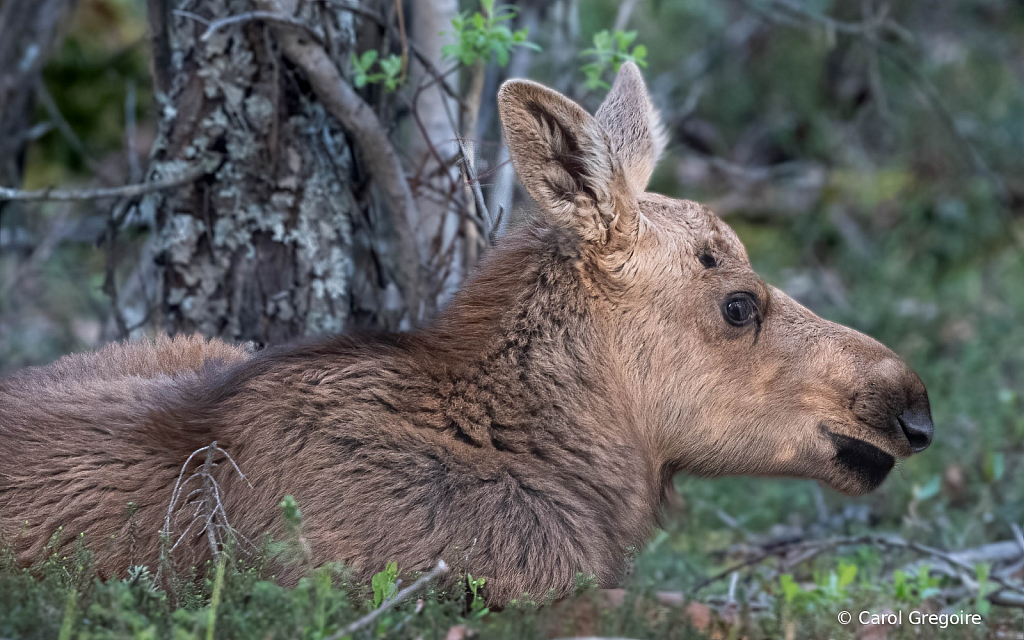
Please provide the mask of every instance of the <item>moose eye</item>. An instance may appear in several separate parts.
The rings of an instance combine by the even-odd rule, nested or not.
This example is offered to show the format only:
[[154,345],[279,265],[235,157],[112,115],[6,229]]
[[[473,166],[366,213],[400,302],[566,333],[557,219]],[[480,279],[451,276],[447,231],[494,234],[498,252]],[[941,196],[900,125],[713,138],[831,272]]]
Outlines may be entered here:
[[729,324],[739,327],[745,326],[758,319],[759,315],[756,301],[750,294],[744,293],[734,294],[727,298],[722,307],[723,316]]

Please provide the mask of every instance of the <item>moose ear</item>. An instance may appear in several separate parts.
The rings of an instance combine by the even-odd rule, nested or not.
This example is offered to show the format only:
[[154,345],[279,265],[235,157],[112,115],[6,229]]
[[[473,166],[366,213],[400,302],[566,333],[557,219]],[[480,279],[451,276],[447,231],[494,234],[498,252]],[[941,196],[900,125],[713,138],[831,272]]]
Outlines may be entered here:
[[615,151],[621,163],[631,186],[637,194],[645,190],[653,170],[667,143],[667,136],[661,124],[659,116],[651,100],[639,69],[634,62],[626,62],[621,67],[608,95],[596,112],[596,118],[610,137]]
[[509,80],[503,84],[498,93],[498,108],[505,137],[514,166],[527,191],[547,214],[554,217],[559,224],[575,228],[584,242],[597,244],[606,250],[620,248],[636,231],[637,202],[613,149],[611,139],[595,118],[577,104],[560,93],[528,80]]

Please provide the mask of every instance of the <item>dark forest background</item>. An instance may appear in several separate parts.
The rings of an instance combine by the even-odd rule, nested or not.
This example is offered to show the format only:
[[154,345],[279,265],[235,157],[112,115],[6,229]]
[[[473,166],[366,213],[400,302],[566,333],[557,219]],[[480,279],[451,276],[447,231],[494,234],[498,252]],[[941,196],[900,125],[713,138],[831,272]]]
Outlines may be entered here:
[[[695,597],[716,637],[1023,637],[1024,514],[1024,4],[1013,0],[524,0],[508,4],[425,0],[0,0],[0,374],[115,340],[190,331],[262,345],[353,328],[408,330],[430,321],[500,232],[519,221],[522,199],[501,141],[493,97],[507,77],[531,77],[595,109],[621,61],[638,60],[672,138],[650,190],[703,202],[737,229],[758,272],[821,315],[864,331],[893,348],[918,371],[929,388],[937,431],[933,448],[903,464],[880,490],[862,499],[845,499],[804,480],[678,479],[681,498],[653,543],[639,553],[628,588],[650,605],[641,616],[630,606],[594,623],[598,632],[686,638],[667,593]],[[835,612],[853,607],[895,608],[900,606],[984,612],[985,628],[943,630],[836,625]],[[384,636],[423,633],[440,638],[457,624],[511,637],[563,615],[550,613],[439,614],[432,627],[378,628]],[[63,617],[37,613],[49,597],[64,612],[64,595],[41,593],[17,618],[0,616],[0,636],[56,632]],[[197,596],[180,629],[203,629],[209,592]],[[178,624],[169,613],[151,628],[162,637]],[[29,588],[12,574],[0,596]],[[107,606],[99,587],[81,601]],[[235,603],[225,625],[250,606]]]

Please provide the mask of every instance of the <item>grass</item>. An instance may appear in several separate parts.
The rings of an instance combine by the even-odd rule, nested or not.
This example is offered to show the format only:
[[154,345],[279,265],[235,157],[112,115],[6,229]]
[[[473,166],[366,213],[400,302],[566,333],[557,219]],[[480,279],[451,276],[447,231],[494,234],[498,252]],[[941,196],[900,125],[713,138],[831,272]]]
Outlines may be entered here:
[[[595,634],[613,637],[664,638],[748,637],[753,638],[804,637],[855,638],[859,625],[839,625],[836,615],[841,611],[883,612],[903,609],[905,619],[911,611],[938,612],[928,601],[929,590],[939,590],[941,582],[922,573],[905,575],[896,583],[879,580],[879,571],[861,567],[880,566],[871,549],[863,548],[845,559],[824,558],[807,581],[783,573],[773,586],[776,591],[767,610],[752,610],[746,603],[712,616],[710,626],[700,609],[691,621],[692,608],[661,606],[652,592],[632,583],[621,606],[605,607],[594,589],[585,589],[574,598],[545,607],[522,603],[482,615],[473,606],[471,597],[440,594],[430,588],[378,617],[374,622],[345,637],[338,632],[373,608],[372,595],[365,586],[348,583],[344,572],[330,566],[312,571],[293,588],[284,588],[227,558],[210,568],[197,593],[173,594],[160,589],[149,571],[136,567],[126,579],[104,581],[81,579],[83,565],[53,558],[33,572],[6,564],[0,571],[0,636],[7,638],[136,638],[310,638],[446,638],[453,627],[462,627],[485,638],[531,638]],[[910,625],[892,629],[888,638],[986,638],[999,628],[1019,628],[1020,617],[1009,610],[985,610],[983,625],[923,625],[915,629]],[[969,601],[958,610],[978,614],[977,602]]]

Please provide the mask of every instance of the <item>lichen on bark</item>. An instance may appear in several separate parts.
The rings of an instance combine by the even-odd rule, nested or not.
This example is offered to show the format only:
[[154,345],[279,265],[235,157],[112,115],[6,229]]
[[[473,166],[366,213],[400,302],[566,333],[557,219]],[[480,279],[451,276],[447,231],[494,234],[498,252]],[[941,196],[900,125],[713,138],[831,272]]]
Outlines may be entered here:
[[[202,38],[210,21],[254,9],[244,0],[210,0],[202,3],[153,0],[149,9],[163,11],[164,30],[150,29],[166,36],[170,69],[157,71],[157,100],[162,106],[158,137],[150,164],[151,177],[178,171],[182,165],[219,158],[219,168],[205,179],[176,191],[151,193],[140,203],[139,210],[154,226],[151,242],[157,265],[148,289],[159,301],[153,319],[163,331],[200,333],[240,341],[278,343],[303,335],[337,332],[354,325],[396,328],[408,324],[409,315],[394,283],[395,261],[403,258],[394,250],[393,229],[371,194],[345,131],[320,105],[299,74],[282,58],[269,28],[257,20],[235,24]],[[337,61],[353,47],[355,36],[352,13],[318,6],[305,9]]]

